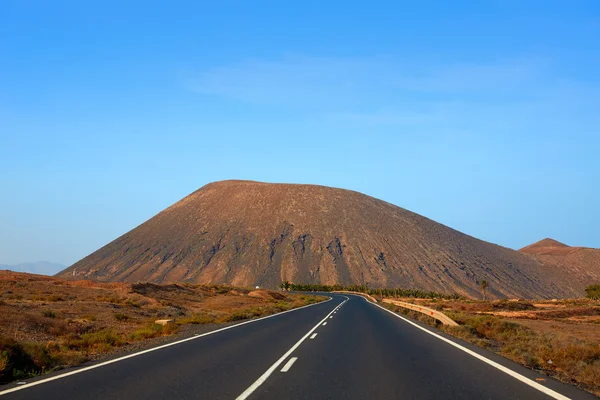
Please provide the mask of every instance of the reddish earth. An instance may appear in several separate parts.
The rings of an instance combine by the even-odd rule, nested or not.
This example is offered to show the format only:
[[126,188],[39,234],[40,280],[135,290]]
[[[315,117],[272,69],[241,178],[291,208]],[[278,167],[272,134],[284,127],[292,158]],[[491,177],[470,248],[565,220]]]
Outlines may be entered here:
[[169,283],[184,282],[211,284],[229,283],[238,286],[276,287],[283,279],[301,283],[340,284],[367,284],[373,287],[399,287],[442,292],[455,292],[468,296],[480,296],[479,282],[488,280],[490,297],[512,297],[543,298],[583,296],[586,279],[581,279],[564,286],[565,275],[532,256],[476,239],[426,218],[391,204],[353,191],[310,185],[271,184],[245,181],[223,181],[207,185],[60,273],[64,278],[108,281]]
[[[580,291],[588,285],[595,283],[600,283],[600,249],[596,249],[581,247],[572,247],[548,238],[541,241],[521,249],[520,252],[527,254],[533,259],[541,264],[548,274],[556,277],[557,282],[561,282],[565,289],[571,292],[576,292]],[[582,296],[583,292],[579,294]]]

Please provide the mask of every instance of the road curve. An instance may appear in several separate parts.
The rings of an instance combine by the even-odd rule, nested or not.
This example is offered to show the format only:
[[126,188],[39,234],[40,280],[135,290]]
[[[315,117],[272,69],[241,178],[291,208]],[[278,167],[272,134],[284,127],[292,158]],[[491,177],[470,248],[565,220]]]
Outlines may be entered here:
[[[454,339],[434,329],[398,317],[361,297],[330,294],[333,300],[242,325],[51,381],[45,376],[29,382],[16,391],[9,392],[15,385],[0,386],[0,395],[8,399],[204,399],[441,399],[537,399],[554,398],[595,399],[593,395],[551,379],[537,382],[538,374],[494,354]],[[59,377],[64,373],[58,373],[49,377]]]

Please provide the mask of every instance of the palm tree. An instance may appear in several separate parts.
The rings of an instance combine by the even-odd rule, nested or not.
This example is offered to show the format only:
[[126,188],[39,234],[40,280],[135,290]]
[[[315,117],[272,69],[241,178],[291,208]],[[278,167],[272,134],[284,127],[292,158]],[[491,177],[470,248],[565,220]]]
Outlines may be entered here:
[[289,291],[291,286],[291,282],[287,281],[283,281],[280,285],[280,288],[284,290]]
[[480,283],[480,288],[482,289],[483,295],[483,299],[485,302],[486,298],[486,290],[489,286],[487,280],[482,280]]

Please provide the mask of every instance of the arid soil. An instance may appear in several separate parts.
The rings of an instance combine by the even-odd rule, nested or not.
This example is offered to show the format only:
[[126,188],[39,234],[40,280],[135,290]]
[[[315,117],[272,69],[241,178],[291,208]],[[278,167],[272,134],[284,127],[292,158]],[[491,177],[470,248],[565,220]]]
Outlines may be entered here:
[[[296,295],[277,291],[236,288],[229,286],[206,286],[187,284],[158,285],[154,284],[101,283],[89,281],[68,281],[45,276],[5,271],[0,271],[0,382],[5,382],[80,363],[108,354],[120,348],[130,349],[141,347],[148,340],[154,340],[180,332],[199,331],[195,327],[220,325],[270,314],[319,301],[324,299],[316,296]],[[153,323],[160,319],[171,319],[173,323],[163,326]]]
[[283,280],[309,284],[367,284],[371,287],[395,287],[459,294],[471,297],[479,295],[479,284],[483,279],[489,282],[489,297],[561,298],[582,296],[585,285],[592,283],[581,279],[564,283],[569,276],[554,268],[547,268],[535,257],[479,240],[394,205],[353,191],[310,185],[270,184],[246,181],[223,181],[207,185],[62,272],[60,276],[69,279],[92,279],[104,281],[170,283],[179,282],[269,287],[274,289]]

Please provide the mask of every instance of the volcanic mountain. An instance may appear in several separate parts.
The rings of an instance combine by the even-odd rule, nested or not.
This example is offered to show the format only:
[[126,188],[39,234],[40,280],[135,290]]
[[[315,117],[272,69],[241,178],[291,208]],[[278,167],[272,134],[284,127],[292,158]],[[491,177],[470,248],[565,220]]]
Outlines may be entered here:
[[564,288],[551,272],[532,256],[479,240],[389,203],[352,191],[313,185],[272,184],[247,181],[223,181],[209,184],[166,209],[149,220],[63,271],[58,275],[77,279],[88,278],[102,281],[147,282],[161,283],[184,282],[274,287],[284,280],[302,283],[342,284],[365,283],[373,287],[398,287],[447,292],[456,292],[469,296],[479,296],[479,283],[485,279],[489,284],[488,292],[494,297],[532,297],[545,298],[583,295],[583,286]]
[[583,247],[572,247],[552,239],[547,238],[518,250],[521,252],[529,255],[534,259],[543,265],[544,269],[554,276],[562,285],[567,291],[579,292],[588,285],[594,283],[600,283],[600,249],[595,249]]

